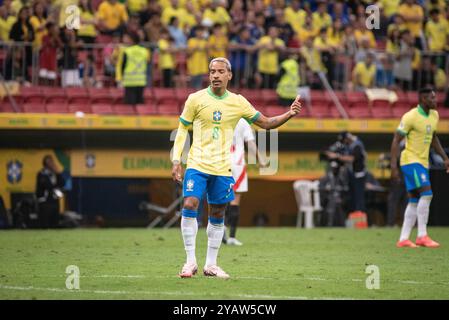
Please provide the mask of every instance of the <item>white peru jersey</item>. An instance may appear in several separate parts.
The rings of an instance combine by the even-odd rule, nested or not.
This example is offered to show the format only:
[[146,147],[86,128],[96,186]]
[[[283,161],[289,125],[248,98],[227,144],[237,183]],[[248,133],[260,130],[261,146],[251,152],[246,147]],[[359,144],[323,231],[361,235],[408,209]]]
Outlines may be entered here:
[[245,166],[245,142],[252,141],[250,140],[255,140],[251,127],[245,119],[240,119],[236,126],[234,131],[233,142],[231,149],[231,153],[232,163],[233,166]]

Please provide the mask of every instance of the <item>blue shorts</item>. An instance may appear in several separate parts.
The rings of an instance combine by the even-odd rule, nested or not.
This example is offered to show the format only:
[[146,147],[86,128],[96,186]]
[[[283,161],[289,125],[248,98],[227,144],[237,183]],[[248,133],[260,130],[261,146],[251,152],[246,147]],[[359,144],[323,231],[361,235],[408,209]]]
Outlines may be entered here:
[[421,164],[417,163],[414,163],[401,166],[401,170],[403,173],[407,191],[415,190],[425,186],[430,186],[429,170]]
[[201,200],[204,194],[207,193],[207,200],[209,204],[224,204],[234,200],[234,193],[233,188],[235,181],[232,176],[220,176],[203,173],[195,169],[190,168],[186,170],[183,185],[183,197],[195,197]]

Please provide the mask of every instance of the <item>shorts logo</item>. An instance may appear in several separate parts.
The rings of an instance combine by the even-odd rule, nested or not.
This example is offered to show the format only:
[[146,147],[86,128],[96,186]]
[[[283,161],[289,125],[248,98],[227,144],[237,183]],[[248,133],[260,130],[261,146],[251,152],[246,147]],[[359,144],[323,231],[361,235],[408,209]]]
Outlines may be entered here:
[[231,192],[233,188],[234,184],[232,183],[231,183],[227,192],[226,198],[228,198],[231,194]]
[[186,187],[186,191],[191,192],[193,191],[194,185],[194,180],[190,179],[187,182]]
[[213,114],[213,120],[216,121],[221,121],[222,113],[219,111],[214,111]]
[[425,174],[423,173],[422,172],[421,177],[422,182],[426,182],[426,178],[427,179]]
[[431,132],[431,125],[427,125],[426,128],[427,135],[428,134],[432,133]]

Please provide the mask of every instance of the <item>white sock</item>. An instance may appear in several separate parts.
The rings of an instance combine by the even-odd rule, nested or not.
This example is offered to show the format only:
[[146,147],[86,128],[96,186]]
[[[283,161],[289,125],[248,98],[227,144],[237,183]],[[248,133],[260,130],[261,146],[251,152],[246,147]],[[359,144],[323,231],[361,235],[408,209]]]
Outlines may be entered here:
[[197,230],[198,232],[198,224],[196,218],[190,218],[182,216],[181,223],[181,229],[184,242],[184,245],[187,257],[187,263],[196,263],[195,249]]
[[405,211],[402,228],[400,237],[400,241],[406,240],[409,239],[410,234],[416,222],[417,218],[417,203],[415,203],[409,202]]
[[222,241],[224,230],[224,224],[217,225],[209,222],[207,226],[208,245],[206,261],[206,267],[218,264],[217,263],[217,258],[219,249]]
[[426,228],[428,220],[430,204],[432,199],[432,196],[421,196],[417,206],[418,231],[418,237],[422,237],[427,235],[427,231]]

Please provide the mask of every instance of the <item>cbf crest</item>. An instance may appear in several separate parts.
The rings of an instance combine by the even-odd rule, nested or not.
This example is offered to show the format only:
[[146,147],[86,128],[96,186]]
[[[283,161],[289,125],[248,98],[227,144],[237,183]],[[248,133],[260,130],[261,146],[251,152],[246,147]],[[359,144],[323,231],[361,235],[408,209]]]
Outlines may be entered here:
[[193,191],[194,185],[194,180],[190,179],[187,182],[186,187],[186,191],[191,192]]
[[214,111],[213,114],[213,120],[217,122],[220,121],[221,121],[222,117],[222,112],[221,112],[217,110],[218,111]]

